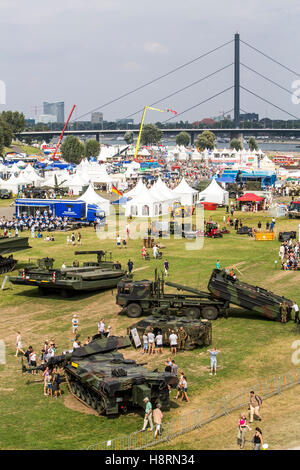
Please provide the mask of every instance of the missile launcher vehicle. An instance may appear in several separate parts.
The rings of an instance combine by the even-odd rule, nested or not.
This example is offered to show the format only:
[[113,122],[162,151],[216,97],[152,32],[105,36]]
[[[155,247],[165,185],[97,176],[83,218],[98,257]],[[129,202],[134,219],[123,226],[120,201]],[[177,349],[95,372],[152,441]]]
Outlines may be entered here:
[[0,237],[0,274],[2,274],[13,270],[17,263],[17,260],[14,259],[12,254],[8,257],[3,257],[2,255],[19,251],[31,248],[28,243],[28,237]]

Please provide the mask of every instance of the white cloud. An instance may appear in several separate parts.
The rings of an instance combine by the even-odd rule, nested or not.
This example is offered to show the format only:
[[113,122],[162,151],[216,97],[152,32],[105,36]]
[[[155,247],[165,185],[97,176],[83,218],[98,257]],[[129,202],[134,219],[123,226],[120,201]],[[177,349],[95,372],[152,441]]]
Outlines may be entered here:
[[168,52],[168,48],[164,45],[159,43],[160,42],[147,42],[145,43],[144,44],[144,50],[147,52],[154,54],[165,54]]

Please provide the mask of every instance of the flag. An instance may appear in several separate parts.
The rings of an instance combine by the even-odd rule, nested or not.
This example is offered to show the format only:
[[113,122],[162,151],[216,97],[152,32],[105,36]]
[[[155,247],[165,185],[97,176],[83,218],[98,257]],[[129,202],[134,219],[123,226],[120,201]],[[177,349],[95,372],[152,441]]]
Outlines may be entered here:
[[112,186],[112,192],[119,195],[120,196],[124,195],[113,185]]
[[167,109],[167,112],[171,112],[175,114],[175,115],[179,114],[174,110],[170,109]]

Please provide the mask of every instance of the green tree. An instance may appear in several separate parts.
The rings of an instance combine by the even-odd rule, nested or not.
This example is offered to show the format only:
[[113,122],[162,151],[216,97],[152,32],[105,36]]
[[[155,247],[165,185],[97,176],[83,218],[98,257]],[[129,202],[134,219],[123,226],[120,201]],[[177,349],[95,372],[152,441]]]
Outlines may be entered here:
[[2,128],[0,125],[0,155],[3,155],[4,143],[4,133]]
[[85,143],[85,156],[88,158],[92,156],[95,157],[99,155],[100,151],[100,144],[97,140],[93,139],[88,139]]
[[62,155],[66,162],[78,164],[81,160],[85,153],[85,148],[84,144],[82,144],[78,138],[72,135],[68,135],[65,139],[61,146],[61,151]]
[[22,113],[10,111],[3,111],[1,114],[0,119],[10,125],[14,134],[23,132],[26,126],[24,113]]
[[132,131],[127,131],[124,135],[124,139],[127,144],[129,145],[133,143],[134,139],[134,135]]
[[180,132],[176,137],[176,144],[180,146],[181,145],[185,146],[186,148],[189,145],[190,141],[190,137],[188,133],[186,132]]
[[251,151],[254,151],[258,150],[258,145],[256,139],[254,137],[250,137],[248,144]]
[[213,132],[205,130],[200,134],[199,134],[197,138],[196,145],[199,150],[205,150],[206,148],[209,149],[213,150],[215,146],[215,135]]
[[232,149],[236,149],[234,150],[238,151],[242,150],[243,146],[241,140],[237,138],[233,138],[230,143],[230,148]]
[[1,120],[1,117],[0,119],[0,129],[1,127],[4,142],[4,146],[9,147],[10,147],[11,143],[12,143],[13,133],[12,127],[5,121]]
[[163,133],[162,132],[156,125],[152,124],[145,124],[142,131],[141,140],[143,145],[150,145],[159,143],[161,139]]

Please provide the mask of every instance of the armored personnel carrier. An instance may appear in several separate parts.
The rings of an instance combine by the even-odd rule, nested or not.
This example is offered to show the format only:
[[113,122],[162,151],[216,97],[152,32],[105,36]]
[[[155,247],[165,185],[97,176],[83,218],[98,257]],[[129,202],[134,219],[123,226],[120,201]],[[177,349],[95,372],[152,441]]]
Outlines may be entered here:
[[131,330],[136,329],[142,344],[142,338],[145,331],[148,332],[151,327],[155,335],[160,331],[163,337],[163,346],[169,346],[169,337],[173,329],[177,335],[180,327],[183,327],[184,334],[187,335],[184,347],[185,350],[191,350],[198,347],[205,346],[209,346],[212,342],[212,323],[207,320],[189,319],[185,317],[166,316],[152,315],[128,327],[127,332],[130,336]]
[[13,270],[17,263],[17,260],[14,259],[12,254],[8,257],[3,257],[2,255],[23,250],[31,248],[28,243],[28,237],[0,237],[0,274],[2,274]]
[[69,389],[73,395],[95,410],[100,414],[113,415],[126,411],[130,407],[144,407],[144,398],[148,397],[153,405],[160,403],[163,409],[168,409],[170,406],[168,386],[175,388],[179,381],[173,373],[152,371],[130,359],[126,359],[118,350],[132,345],[128,336],[122,337],[113,336],[106,338],[100,338],[97,334],[87,346],[77,348],[70,352],[51,358],[48,363],[35,367],[23,367],[23,372],[30,370],[44,370],[48,366],[51,371],[56,366],[63,368]]
[[54,262],[54,258],[43,258],[38,260],[36,265],[26,267],[20,271],[18,276],[12,276],[8,279],[14,284],[32,286],[38,286],[41,294],[46,295],[49,290],[59,290],[62,296],[67,296],[72,293],[86,291],[94,291],[116,287],[119,281],[126,275],[126,271],[122,269],[121,264],[112,261],[111,254],[101,250],[99,251],[89,251],[75,252],[75,254],[97,254],[97,262],[84,262],[81,267],[77,259],[74,261],[72,266],[58,269],[53,267]]

